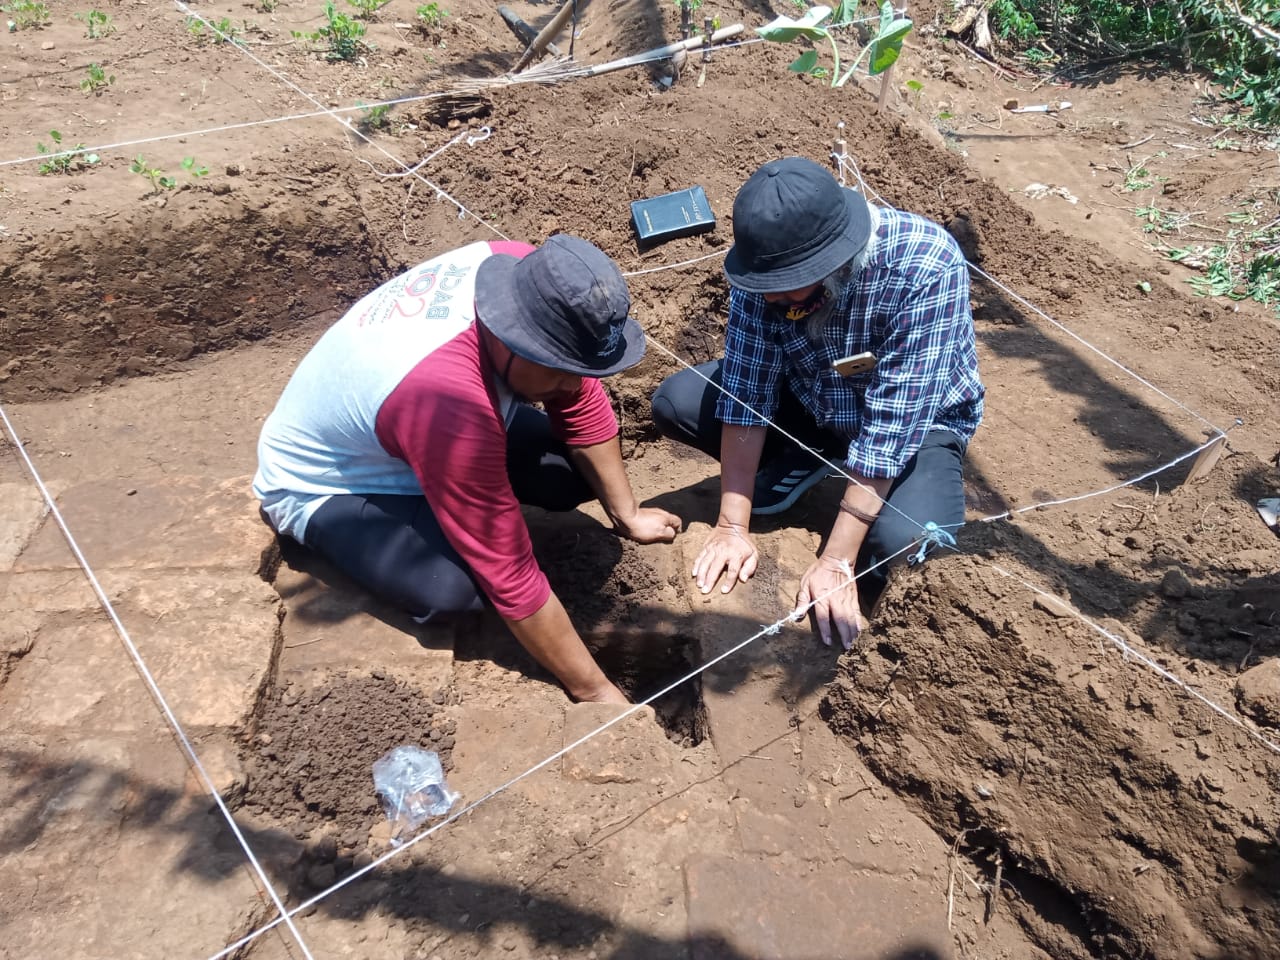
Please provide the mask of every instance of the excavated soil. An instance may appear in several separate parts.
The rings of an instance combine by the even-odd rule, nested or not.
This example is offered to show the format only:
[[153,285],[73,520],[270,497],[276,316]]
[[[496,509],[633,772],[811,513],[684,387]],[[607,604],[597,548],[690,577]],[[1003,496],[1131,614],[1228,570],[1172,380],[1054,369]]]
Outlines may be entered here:
[[[97,168],[45,177],[31,164],[4,167],[0,193],[0,390],[6,403],[47,398],[196,363],[201,354],[266,338],[300,355],[313,336],[377,282],[456,245],[504,236],[536,243],[561,230],[595,241],[629,273],[636,314],[656,344],[639,367],[609,381],[632,468],[678,477],[686,455],[654,440],[647,397],[675,366],[663,348],[694,364],[720,353],[728,291],[721,270],[736,189],[765,160],[792,153],[827,161],[839,121],[867,185],[879,198],[945,223],[974,263],[1150,383],[1140,383],[993,282],[976,276],[972,293],[989,414],[969,453],[966,495],[974,515],[1099,489],[1163,464],[1239,418],[1228,456],[1207,481],[1176,489],[1186,464],[1133,491],[961,531],[959,555],[941,557],[893,584],[866,643],[843,661],[823,714],[888,786],[910,800],[956,850],[954,883],[987,885],[991,911],[1011,913],[1051,957],[1227,958],[1273,956],[1279,931],[1278,758],[1250,724],[1280,721],[1280,542],[1257,520],[1252,501],[1279,491],[1274,425],[1280,417],[1280,336],[1264,310],[1191,297],[1177,269],[1138,249],[1131,211],[1110,213],[1124,144],[1149,130],[1170,144],[1196,137],[1188,82],[1120,70],[1074,87],[1070,117],[1002,118],[1003,81],[924,29],[941,10],[924,3],[899,76],[926,79],[924,104],[977,119],[943,137],[918,96],[877,112],[871,88],[833,89],[785,71],[797,51],[758,43],[716,53],[701,82],[696,57],[665,93],[653,67],[557,83],[493,86],[471,100],[400,105],[367,144],[328,117],[103,151]],[[283,0],[268,14],[249,4],[200,7],[245,21],[248,50],[315,96],[300,99],[236,48],[195,38],[169,7],[107,2],[120,31],[92,43],[71,20],[8,36],[0,65],[7,156],[25,156],[55,126],[67,142],[96,144],[434,90],[510,69],[519,51],[488,5],[462,0],[434,32],[409,30],[415,3],[393,0],[369,27],[375,46],[358,63],[329,63],[289,39],[291,30],[315,30],[317,11]],[[380,753],[403,742],[434,742],[448,756],[448,697],[373,674],[269,691],[244,742],[250,811],[308,844],[290,863],[300,889],[318,889],[360,862],[379,811],[368,771]],[[608,532],[532,515],[540,562],[606,668],[633,697],[649,696],[703,658],[682,584]],[[675,36],[674,10],[634,0],[583,5],[576,56],[591,64],[658,46]],[[720,222],[713,232],[639,252],[629,225],[631,200],[701,184]],[[1203,203],[1263,193],[1275,170],[1270,153],[1217,155],[1206,149],[1171,176],[1182,196]],[[696,681],[655,704],[670,738],[694,746],[707,731]],[[171,173],[192,154],[211,171],[157,194],[127,167],[138,150]],[[538,936],[587,948],[597,930],[566,907],[543,905]],[[815,501],[771,527],[803,554],[831,521]],[[1029,177],[1055,183],[1070,175],[1084,205],[1033,208],[1018,199]],[[456,631],[455,659],[532,666],[473,631]],[[714,489],[696,485],[663,495],[691,521],[714,519]],[[1116,649],[1117,637],[1223,708],[1230,720]],[[486,891],[444,885],[440,909],[470,918]],[[78,91],[83,64],[96,58],[118,77],[99,97]],[[783,11],[755,1],[713,12],[752,27]],[[193,429],[160,405],[137,414],[149,431]],[[1017,580],[1064,599],[1111,634],[1106,637]],[[588,863],[562,884],[587,895],[600,880]],[[381,884],[360,895],[385,905],[416,895]],[[421,169],[428,182],[401,176],[387,153]],[[542,6],[515,4],[528,21],[546,22]],[[533,803],[520,829],[542,832]],[[67,455],[34,439],[36,457]]]
[[[1280,731],[1267,714],[1275,681],[1253,682],[1270,673],[1280,646],[1280,576],[1275,571],[1276,542],[1250,507],[1253,496],[1280,483],[1278,471],[1244,455],[1225,462],[1209,481],[1161,496],[1132,494],[1087,513],[965,528],[959,541],[965,554],[945,557],[891,587],[871,638],[844,661],[824,705],[824,715],[887,783],[911,798],[936,829],[974,863],[980,882],[1001,885],[989,909],[1013,911],[1040,947],[1056,957],[1270,957],[1280,930],[1280,863],[1275,812],[1280,801]],[[1065,599],[1093,628],[1057,600],[1031,593],[1020,580]],[[1180,680],[1163,679],[1137,658],[1140,654]],[[1188,691],[1226,706],[1226,720]],[[1268,718],[1274,726],[1258,729],[1246,715]]]
[[329,682],[309,690],[292,682],[266,696],[245,737],[244,753],[248,786],[244,802],[252,812],[268,814],[308,830],[326,829],[340,835],[344,846],[353,847],[365,839],[382,811],[373,788],[371,772],[374,762],[390,750],[403,744],[420,745],[437,753],[447,774],[452,765],[455,725],[447,716],[448,690],[421,691],[376,669],[371,676],[334,675]]

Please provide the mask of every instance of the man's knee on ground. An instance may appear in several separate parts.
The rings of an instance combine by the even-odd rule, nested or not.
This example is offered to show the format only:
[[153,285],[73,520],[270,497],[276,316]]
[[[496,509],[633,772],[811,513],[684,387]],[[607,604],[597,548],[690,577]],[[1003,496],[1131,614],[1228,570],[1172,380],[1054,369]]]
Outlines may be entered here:
[[677,425],[676,410],[670,399],[662,393],[661,385],[651,399],[651,417],[654,424],[660,434],[666,437],[674,437],[679,431]]

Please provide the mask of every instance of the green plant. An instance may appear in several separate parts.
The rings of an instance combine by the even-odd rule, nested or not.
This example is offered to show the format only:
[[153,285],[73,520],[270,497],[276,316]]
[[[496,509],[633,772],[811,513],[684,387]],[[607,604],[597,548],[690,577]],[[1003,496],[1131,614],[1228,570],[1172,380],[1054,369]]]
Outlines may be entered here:
[[53,142],[52,146],[48,147],[42,142],[37,142],[37,153],[49,158],[38,165],[38,172],[42,175],[57,173],[69,174],[79,169],[99,163],[100,157],[95,153],[83,153],[85,146],[82,142],[65,150],[61,150],[62,136],[58,130],[50,130],[49,135]]
[[208,29],[205,22],[195,16],[187,16],[185,23],[188,34],[202,45],[207,42],[221,43],[225,42],[239,43],[239,37],[242,31],[236,28],[228,17],[224,17],[216,22],[210,22]]
[[51,23],[51,18],[47,4],[33,0],[14,0],[0,9],[14,18],[10,21],[10,31],[32,27],[41,27]]
[[913,108],[918,110],[924,88],[924,84],[914,79],[910,79],[905,82],[906,89],[913,95]]
[[363,124],[370,129],[383,129],[389,126],[391,105],[386,103],[375,106],[365,106],[362,102],[357,102],[363,114]]
[[202,165],[198,164],[194,157],[184,157],[179,165],[194,178],[200,178],[206,176],[209,172],[208,168]]
[[1148,179],[1151,175],[1147,167],[1139,163],[1127,169],[1124,174],[1123,191],[1132,192],[1148,189],[1152,186],[1152,182]]
[[[829,73],[832,86],[844,86],[866,58],[868,73],[873,76],[884,72],[898,59],[905,38],[912,28],[911,19],[896,17],[892,2],[885,0],[880,7],[877,32],[859,53],[850,67],[841,75],[839,49],[832,31],[849,21],[854,8],[842,3],[838,10],[839,19],[832,19],[833,10],[825,6],[814,6],[798,21],[782,16],[755,31],[765,40],[786,43],[799,38],[815,42],[825,39],[832,45],[833,65]],[[793,72],[823,77],[828,75],[826,68],[818,66],[818,51],[810,48],[787,68]]]
[[257,8],[260,12],[267,13],[273,13],[278,6],[280,0],[258,0]]
[[441,8],[437,2],[431,2],[417,7],[416,14],[422,26],[429,29],[437,28],[448,15],[448,11]]
[[380,8],[390,1],[388,0],[347,0],[347,2],[357,10],[356,16],[361,19],[370,19]]
[[86,26],[87,37],[91,39],[99,39],[107,36],[116,31],[111,16],[96,9],[92,9],[86,12],[74,14],[75,19],[81,20]]
[[1189,278],[1188,282],[1196,293],[1203,296],[1224,296],[1234,300],[1250,299],[1275,308],[1280,316],[1280,218],[1262,226],[1249,224],[1248,229],[1238,226],[1228,230],[1223,238],[1215,242],[1206,242],[1165,250],[1169,259],[1198,271],[1200,275]]
[[1059,55],[1079,62],[1141,60],[1161,60],[1204,70],[1221,86],[1221,95],[1251,122],[1270,127],[1280,123],[1280,7],[1274,0],[995,0],[988,7],[996,35],[1021,49],[1026,58],[1052,59]]
[[98,63],[91,63],[87,70],[87,77],[80,82],[81,91],[95,95],[99,95],[110,85],[114,83],[115,75],[108,75]]
[[329,47],[327,58],[331,60],[351,61],[356,59],[362,50],[368,46],[363,39],[367,29],[364,24],[344,13],[338,13],[332,0],[327,1],[324,8],[326,23],[315,32],[310,34],[293,31],[293,37],[300,39],[305,39],[313,42],[326,41]]
[[143,155],[139,154],[130,164],[130,171],[134,173],[145,177],[150,181],[153,193],[158,193],[162,190],[170,190],[176,187],[176,178],[165,175],[161,169],[149,166]]
[[1022,8],[1017,0],[992,0],[988,8],[991,19],[995,22],[997,35],[1003,39],[1011,39],[1026,42],[1035,40],[1041,35],[1034,16]]

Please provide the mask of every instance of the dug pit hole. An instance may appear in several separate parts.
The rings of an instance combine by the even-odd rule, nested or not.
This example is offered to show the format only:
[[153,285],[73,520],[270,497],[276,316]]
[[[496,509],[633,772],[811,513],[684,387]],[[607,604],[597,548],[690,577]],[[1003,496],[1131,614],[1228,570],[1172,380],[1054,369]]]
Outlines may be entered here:
[[[687,675],[696,665],[697,642],[674,628],[646,628],[632,623],[597,626],[585,640],[601,667],[633,702],[639,702]],[[685,681],[652,702],[656,717],[670,740],[685,748],[698,746],[706,737],[708,728],[706,711],[702,696],[701,674]]]

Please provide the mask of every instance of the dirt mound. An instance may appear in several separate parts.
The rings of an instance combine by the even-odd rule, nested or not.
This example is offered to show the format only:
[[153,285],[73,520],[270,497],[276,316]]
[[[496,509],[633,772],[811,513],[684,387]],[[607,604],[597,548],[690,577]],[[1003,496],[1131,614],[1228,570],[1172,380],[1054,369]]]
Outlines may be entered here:
[[445,691],[425,692],[376,670],[371,676],[336,675],[328,682],[309,690],[294,682],[266,697],[243,750],[248,782],[245,804],[252,812],[269,816],[303,830],[323,829],[336,835],[344,848],[362,845],[383,813],[372,783],[372,764],[391,748],[404,744],[419,745],[439,753],[446,771],[450,770],[455,728],[444,707],[449,698]]
[[1130,658],[1059,602],[1029,591],[1019,579],[1053,594],[1232,713],[1235,678],[1251,662],[1280,654],[1280,545],[1252,511],[1253,495],[1278,479],[1274,470],[1246,456],[1233,457],[1206,482],[1157,498],[1139,492],[1071,517],[965,528],[960,546],[975,555],[942,557],[892,585],[867,645],[845,659],[823,709],[832,727],[852,740],[879,777],[913,799],[941,833],[972,859],[988,887],[1001,880],[995,909],[1012,909],[1038,943],[1055,957],[1231,957],[1272,955],[1280,931],[1278,822],[1280,758],[1258,739]]

